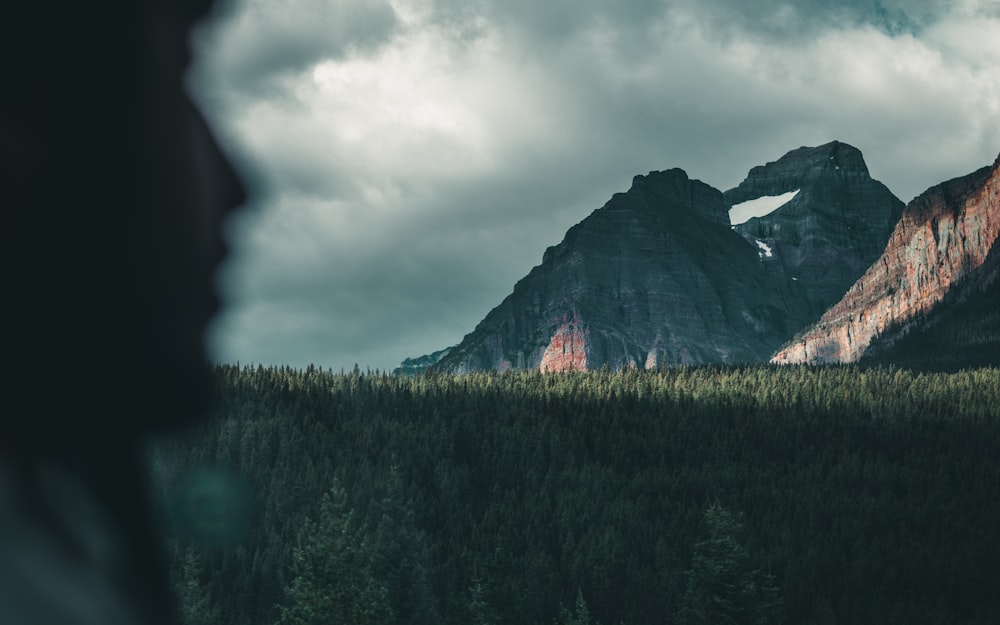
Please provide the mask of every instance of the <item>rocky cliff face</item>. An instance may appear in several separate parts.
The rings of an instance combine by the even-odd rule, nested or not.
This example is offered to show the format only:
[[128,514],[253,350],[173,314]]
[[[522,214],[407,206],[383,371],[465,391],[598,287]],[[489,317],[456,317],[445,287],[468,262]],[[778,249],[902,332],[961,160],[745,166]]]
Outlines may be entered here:
[[977,275],[992,254],[997,254],[996,240],[1000,229],[1000,157],[994,165],[933,187],[916,198],[907,206],[882,255],[853,285],[841,300],[821,317],[820,321],[773,356],[772,363],[820,363],[857,361],[876,337],[888,332],[899,333],[918,320],[956,289],[978,282]]
[[[615,194],[606,205],[569,230],[561,243],[546,250],[543,259],[479,325],[437,363],[436,368],[457,372],[508,368],[554,370],[661,366],[683,364],[760,362],[834,303],[879,253],[903,204],[870,176],[858,150],[837,142],[822,147],[797,149],[775,162],[753,169],[745,182],[725,194],[675,169],[635,177],[629,192]],[[733,203],[798,189],[795,200],[769,214],[733,228],[728,214]]]

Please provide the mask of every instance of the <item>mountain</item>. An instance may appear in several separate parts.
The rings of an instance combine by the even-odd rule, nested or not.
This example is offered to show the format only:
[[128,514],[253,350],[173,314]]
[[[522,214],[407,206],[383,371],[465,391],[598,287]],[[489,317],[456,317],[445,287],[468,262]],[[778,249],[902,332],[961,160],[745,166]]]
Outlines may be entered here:
[[[907,205],[882,254],[836,305],[826,312],[819,321],[772,357],[774,363],[820,363],[857,361],[868,352],[871,357],[888,358],[894,353],[893,344],[912,332],[918,333],[907,342],[912,346],[920,334],[932,343],[948,336],[956,337],[969,328],[947,326],[975,320],[980,324],[987,324],[996,305],[996,287],[1000,250],[997,239],[1000,228],[1000,161],[1000,157],[993,165],[930,188]],[[982,334],[996,332],[992,330],[980,329]],[[986,344],[997,339],[986,336]]]
[[815,148],[798,148],[776,162],[753,168],[741,185],[724,193],[726,201],[733,205],[766,196],[798,192],[778,210],[761,217],[755,217],[734,227],[751,241],[763,241],[794,284],[795,298],[806,305],[805,322],[814,321],[838,300],[883,250],[893,227],[899,218],[904,205],[884,185],[871,179],[860,150],[837,141]]
[[759,253],[730,227],[723,193],[687,176],[680,168],[635,177],[629,192],[615,194],[605,206],[569,230],[561,243],[546,250],[541,264],[515,285],[513,293],[491,312],[439,365],[449,370],[532,368],[559,370],[633,365],[651,367],[667,364],[752,360],[767,346],[774,327],[784,327],[787,315],[760,266]]
[[[858,149],[834,141],[821,147],[795,149],[774,162],[752,169],[741,185],[724,193],[675,169],[636,176],[629,191],[616,194],[601,208],[570,229],[561,243],[544,251],[542,263],[531,270],[481,323],[433,366],[455,372],[512,368],[554,370],[661,366],[683,364],[760,362],[834,303],[880,253],[904,205],[880,183],[872,179]],[[771,212],[733,226],[730,215],[741,214],[750,202],[770,199],[780,205]]]

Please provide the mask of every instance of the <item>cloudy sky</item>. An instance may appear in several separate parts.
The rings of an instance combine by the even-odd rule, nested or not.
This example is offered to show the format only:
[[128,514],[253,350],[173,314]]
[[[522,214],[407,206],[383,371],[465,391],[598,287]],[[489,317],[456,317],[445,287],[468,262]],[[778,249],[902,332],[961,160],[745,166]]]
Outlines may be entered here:
[[402,359],[456,344],[571,227],[629,185],[634,174],[675,167],[722,190],[738,185],[750,167],[776,159],[792,148],[839,139],[862,149],[871,172],[906,202],[929,186],[992,162],[1000,152],[1000,0],[894,0],[833,3],[821,0],[231,0],[196,36],[199,61],[190,76],[192,90],[254,191],[250,207],[231,224],[232,257],[221,278],[229,305],[211,333],[215,360],[300,366],[394,368]]

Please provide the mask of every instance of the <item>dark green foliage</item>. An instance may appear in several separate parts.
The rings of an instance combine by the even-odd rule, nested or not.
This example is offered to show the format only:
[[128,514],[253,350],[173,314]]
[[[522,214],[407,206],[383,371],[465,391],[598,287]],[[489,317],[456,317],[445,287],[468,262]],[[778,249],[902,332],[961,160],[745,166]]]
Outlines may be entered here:
[[196,552],[192,549],[176,550],[178,557],[174,559],[171,574],[178,610],[182,625],[211,625],[218,621],[218,610],[216,606],[211,600],[207,591],[200,578],[202,574],[200,560]]
[[496,614],[496,610],[491,605],[488,591],[483,579],[475,577],[469,590],[470,594],[469,609],[472,625],[496,625],[498,618]]
[[394,622],[403,625],[435,625],[440,622],[430,585],[430,573],[427,567],[429,548],[425,533],[415,526],[412,508],[405,499],[406,495],[398,467],[394,465],[390,468],[386,497],[375,508],[375,512],[380,515],[371,548],[372,574],[386,586],[388,605],[395,617]]
[[678,620],[683,625],[778,625],[782,621],[780,592],[774,583],[773,578],[765,577],[752,568],[749,557],[740,542],[743,531],[742,524],[730,512],[720,505],[714,503],[704,511],[709,537],[695,544],[691,567],[686,574],[687,586]]
[[344,490],[337,483],[322,497],[318,521],[306,518],[297,546],[292,549],[292,579],[285,589],[286,600],[281,604],[277,625],[380,625],[394,622],[387,600],[387,590],[376,580],[372,570],[372,559],[365,543],[364,534],[353,527],[353,512],[347,509]]
[[561,608],[560,613],[560,617],[556,625],[594,625],[592,618],[581,591],[578,591],[574,606],[572,610]]
[[[233,549],[201,552],[202,582],[218,613],[218,625],[269,625],[280,620],[306,564],[292,558],[318,529],[323,495],[335,478],[343,485],[340,522],[350,517],[350,540],[361,585],[382,598],[391,622],[504,625],[551,625],[567,616],[560,608],[585,597],[588,619],[606,625],[671,625],[677,618],[698,560],[710,556],[706,503],[715,501],[743,523],[734,540],[737,584],[752,588],[762,615],[784,612],[786,623],[923,624],[1000,623],[1000,532],[996,531],[1000,510],[1000,371],[986,369],[947,374],[921,374],[889,368],[823,367],[686,368],[656,372],[430,374],[401,379],[376,373],[225,367],[218,369],[222,400],[215,420],[185,440],[163,441],[157,449],[155,468],[165,493],[174,478],[197,466],[223,464],[244,477],[256,492],[255,524],[246,539]],[[321,598],[327,586],[314,584],[302,597]]]

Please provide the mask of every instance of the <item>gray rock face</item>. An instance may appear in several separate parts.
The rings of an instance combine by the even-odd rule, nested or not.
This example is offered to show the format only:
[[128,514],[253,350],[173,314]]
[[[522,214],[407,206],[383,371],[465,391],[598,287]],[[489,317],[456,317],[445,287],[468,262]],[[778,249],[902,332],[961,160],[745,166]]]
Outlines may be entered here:
[[[859,151],[837,142],[824,147],[795,150],[776,162],[753,169],[745,182],[726,194],[675,169],[635,177],[628,192],[615,194],[608,203],[568,231],[562,243],[545,250],[542,263],[516,284],[512,293],[434,367],[455,372],[512,368],[551,370],[665,366],[683,364],[761,362],[837,300],[879,254],[903,204],[869,176]],[[731,203],[801,189],[795,200],[768,215],[733,229],[728,213]]]

